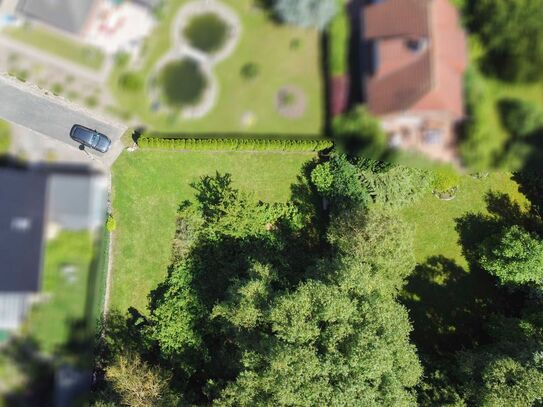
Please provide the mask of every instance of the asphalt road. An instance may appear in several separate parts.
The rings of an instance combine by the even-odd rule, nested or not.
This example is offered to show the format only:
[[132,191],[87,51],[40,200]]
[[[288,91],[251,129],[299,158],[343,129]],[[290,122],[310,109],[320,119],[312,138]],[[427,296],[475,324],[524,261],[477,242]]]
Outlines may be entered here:
[[103,154],[89,148],[84,149],[89,153],[109,166],[120,152],[120,137],[127,128],[123,126],[111,123],[99,118],[93,117],[91,113],[54,98],[41,95],[35,91],[25,89],[23,85],[13,82],[10,78],[0,77],[0,118],[7,120],[72,146],[78,149],[80,144],[72,140],[69,135],[71,128],[75,123],[94,129],[108,136],[112,142],[112,147],[107,153]]

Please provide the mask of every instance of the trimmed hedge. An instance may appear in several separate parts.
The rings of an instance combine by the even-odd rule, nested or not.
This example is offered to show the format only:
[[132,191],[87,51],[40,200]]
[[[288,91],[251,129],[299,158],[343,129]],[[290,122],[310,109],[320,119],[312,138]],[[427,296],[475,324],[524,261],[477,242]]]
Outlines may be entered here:
[[153,148],[183,150],[263,150],[286,151],[320,151],[334,146],[331,140],[279,140],[275,139],[271,140],[263,139],[170,139],[147,137],[139,137],[137,143],[140,148]]

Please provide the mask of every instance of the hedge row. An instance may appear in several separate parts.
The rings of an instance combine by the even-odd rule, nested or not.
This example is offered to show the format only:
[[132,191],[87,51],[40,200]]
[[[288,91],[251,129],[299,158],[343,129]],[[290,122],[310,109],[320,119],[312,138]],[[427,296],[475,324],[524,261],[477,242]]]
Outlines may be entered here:
[[277,140],[255,139],[169,139],[146,137],[140,137],[137,142],[139,147],[144,148],[176,149],[187,150],[264,150],[287,151],[319,151],[330,147],[334,144],[328,140]]

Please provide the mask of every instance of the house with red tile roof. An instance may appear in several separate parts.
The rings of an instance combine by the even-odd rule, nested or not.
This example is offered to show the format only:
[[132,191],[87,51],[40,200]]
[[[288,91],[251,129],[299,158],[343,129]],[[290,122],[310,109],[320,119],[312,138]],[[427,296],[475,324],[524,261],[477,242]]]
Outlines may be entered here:
[[414,150],[441,161],[454,161],[456,157],[456,144],[455,127],[464,117],[463,88],[463,75],[467,65],[466,35],[461,26],[458,11],[448,0],[379,0],[363,6],[361,32],[365,61],[364,65],[363,94],[368,110],[382,119],[383,126],[390,136],[392,146]]

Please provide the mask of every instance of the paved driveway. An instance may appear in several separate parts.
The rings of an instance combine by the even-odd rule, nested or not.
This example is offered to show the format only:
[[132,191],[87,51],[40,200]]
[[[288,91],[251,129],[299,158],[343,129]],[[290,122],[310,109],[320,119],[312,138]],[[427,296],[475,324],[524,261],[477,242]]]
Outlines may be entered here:
[[[113,163],[122,150],[122,145],[119,137],[127,130],[125,126],[96,117],[91,113],[58,98],[41,94],[40,90],[30,85],[22,84],[11,78],[0,76],[0,118],[7,120],[42,134],[56,139],[74,148],[74,154],[85,154],[90,153],[92,157],[109,166]],[[105,134],[112,140],[112,147],[107,153],[103,154],[91,149],[79,150],[80,145],[71,139],[69,135],[71,128],[76,122]]]

